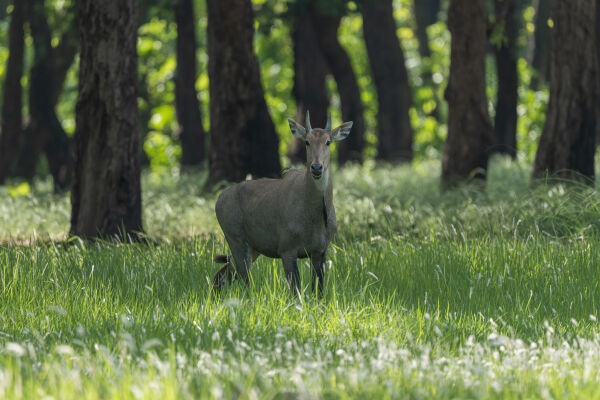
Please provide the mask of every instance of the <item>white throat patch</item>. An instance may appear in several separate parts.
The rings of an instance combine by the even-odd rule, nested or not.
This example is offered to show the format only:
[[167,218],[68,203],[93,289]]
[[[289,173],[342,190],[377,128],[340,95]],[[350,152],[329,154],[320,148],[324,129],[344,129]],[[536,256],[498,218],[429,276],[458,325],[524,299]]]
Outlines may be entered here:
[[321,178],[319,179],[318,180],[311,176],[316,187],[319,192],[324,193],[328,185],[329,177],[329,169],[326,169]]

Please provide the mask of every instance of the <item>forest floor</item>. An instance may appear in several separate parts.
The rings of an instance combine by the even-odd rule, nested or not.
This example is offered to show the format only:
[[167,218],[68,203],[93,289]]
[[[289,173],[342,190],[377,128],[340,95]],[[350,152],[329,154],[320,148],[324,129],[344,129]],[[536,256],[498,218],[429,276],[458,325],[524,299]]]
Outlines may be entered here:
[[318,299],[310,292],[310,269],[304,261],[299,263],[304,291],[299,297],[288,293],[280,261],[260,257],[253,267],[251,289],[233,283],[219,299],[210,296],[210,280],[217,268],[212,255],[227,251],[213,212],[215,193],[199,196],[203,175],[176,176],[161,180],[149,174],[144,177],[144,225],[154,244],[89,243],[65,239],[69,221],[68,195],[52,195],[48,182],[37,182],[29,195],[13,197],[0,188],[0,316],[0,398],[112,399],[141,398],[451,398],[596,398],[600,397],[600,198],[596,190],[573,183],[530,188],[528,165],[497,159],[492,163],[486,190],[464,188],[442,193],[439,186],[439,163],[429,162],[398,168],[379,166],[350,167],[334,173],[335,201],[340,229],[328,254],[324,298]]

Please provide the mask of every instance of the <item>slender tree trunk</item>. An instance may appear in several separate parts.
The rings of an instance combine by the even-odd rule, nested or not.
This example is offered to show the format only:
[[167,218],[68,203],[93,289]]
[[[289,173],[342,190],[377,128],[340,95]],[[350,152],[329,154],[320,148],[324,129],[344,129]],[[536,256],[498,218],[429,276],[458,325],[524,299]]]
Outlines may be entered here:
[[596,38],[596,44],[597,66],[597,74],[596,78],[597,83],[596,114],[596,146],[600,145],[600,0],[596,0],[596,32],[595,30]]
[[536,12],[535,21],[534,46],[533,58],[531,64],[538,74],[532,79],[531,86],[536,89],[540,82],[548,83],[550,79],[550,68],[552,41],[553,39],[552,30],[547,23],[551,17],[551,11],[558,0],[534,0]]
[[448,25],[452,36],[450,78],[445,94],[449,106],[448,137],[444,147],[442,163],[442,183],[447,186],[473,178],[485,179],[489,155],[492,144],[492,129],[487,107],[485,72],[485,59],[487,47],[485,0],[451,0],[448,15]]
[[376,86],[379,107],[378,112],[378,136],[379,140],[377,158],[381,160],[396,162],[401,161],[410,161],[412,157],[413,130],[410,122],[409,111],[411,104],[411,92],[408,81],[408,76],[403,52],[396,34],[396,25],[393,16],[392,0],[366,0],[363,4],[362,10],[363,20],[363,31],[370,64]]
[[23,73],[24,51],[24,34],[25,6],[23,0],[15,0],[9,28],[9,57],[6,65],[2,109],[2,118],[0,136],[0,184],[3,184],[17,160],[22,139],[22,91],[21,80]]
[[142,231],[141,207],[140,166],[141,147],[138,123],[137,96],[137,0],[80,0],[78,14],[81,43],[79,82],[79,93],[77,104],[75,142],[75,169],[73,187],[71,193],[72,212],[71,217],[71,234],[86,237],[122,237]]
[[[62,127],[57,128],[58,137],[54,139],[48,139],[47,125],[41,125],[37,119],[29,117],[24,129],[21,149],[14,167],[11,171],[11,176],[24,178],[30,180],[35,176],[36,168],[40,156],[46,147],[45,143],[49,140],[55,140],[63,149],[59,153],[67,164],[62,169],[64,175],[70,180],[72,160],[70,153],[70,140],[61,135]],[[50,68],[51,82],[51,109],[55,110],[68,72],[74,61],[78,51],[78,32],[75,17],[69,27],[62,35],[58,45],[51,50],[49,65],[44,64],[43,68]],[[40,84],[32,84],[29,89],[29,99],[36,99],[39,95],[34,92]],[[37,42],[47,43],[47,38],[40,38]],[[62,186],[59,179],[58,188],[66,186],[66,181]],[[41,103],[46,103],[46,99],[42,99]],[[39,73],[32,70],[35,74],[39,77]],[[54,111],[49,111],[50,117]],[[56,157],[53,153],[50,157]]]
[[[329,103],[326,84],[327,65],[319,47],[311,18],[307,15],[300,15],[294,18],[292,33],[294,52],[294,82],[293,93],[296,100],[296,113],[295,120],[305,127],[305,119],[306,111],[310,110],[311,124],[315,127],[324,127],[327,120],[327,110]],[[304,141],[292,136],[289,148],[288,155],[293,163],[306,163],[306,149]]]
[[[416,27],[416,34],[418,42],[418,46],[419,54],[422,60],[421,75],[425,85],[436,89],[437,85],[433,79],[432,63],[431,62],[431,52],[427,30],[429,26],[437,22],[437,18],[440,8],[440,0],[414,0],[413,3]],[[434,109],[429,114],[438,120],[440,119],[439,110],[439,106],[440,100],[437,95],[437,90],[434,89],[434,100],[436,104]]]
[[54,78],[52,69],[53,51],[51,44],[51,33],[45,17],[44,0],[31,0],[30,25],[34,48],[34,63],[30,72],[29,108],[31,129],[39,134],[33,134],[40,142],[46,155],[56,189],[66,189],[70,186],[72,161],[70,151],[70,142],[57,117],[53,100],[53,96],[58,85],[54,84]]
[[223,180],[230,181],[243,181],[249,173],[255,176],[280,176],[281,170],[278,152],[279,141],[265,102],[258,62],[253,50],[254,16],[250,0],[207,0],[209,72],[210,84],[210,118],[211,124],[210,173],[209,182],[213,184]]
[[543,177],[547,174],[564,178],[589,178],[589,183],[593,184],[596,124],[598,56],[596,52],[595,31],[596,1],[584,0],[557,1],[553,14],[554,21],[550,89],[550,98],[545,126],[541,136],[533,171],[533,177]]
[[338,16],[328,16],[319,12],[318,6],[314,6],[313,22],[321,50],[335,79],[340,97],[343,121],[354,121],[352,132],[347,139],[338,143],[338,160],[340,164],[352,161],[362,162],[363,157],[365,128],[363,107],[361,99],[359,86],[348,55],[338,40],[337,32],[342,18]]
[[516,0],[495,0],[496,24],[502,26],[504,31],[502,43],[493,45],[497,68],[498,80],[498,86],[494,132],[494,145],[493,152],[510,155],[512,159],[516,157],[517,104],[518,98],[518,80],[516,45],[518,26],[516,12]]
[[427,28],[431,25],[437,22],[437,14],[439,13],[440,5],[440,0],[414,0],[413,4],[416,27],[416,34],[419,47],[419,53],[422,58],[427,58],[431,56],[431,51],[429,45],[429,38],[427,32]]
[[200,107],[195,86],[197,76],[196,61],[196,43],[193,4],[192,0],[178,0],[175,9],[175,15],[177,27],[177,66],[175,80],[175,103],[182,151],[181,166],[202,166],[205,160],[205,132],[202,121]]

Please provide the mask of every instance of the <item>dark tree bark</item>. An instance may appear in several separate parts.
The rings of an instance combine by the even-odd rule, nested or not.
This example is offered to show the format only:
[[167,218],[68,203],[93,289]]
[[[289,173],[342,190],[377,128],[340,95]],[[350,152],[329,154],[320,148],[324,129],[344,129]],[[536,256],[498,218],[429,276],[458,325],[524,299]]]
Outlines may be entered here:
[[437,22],[437,14],[439,13],[440,5],[440,0],[415,0],[413,2],[416,27],[416,32],[419,48],[419,53],[422,58],[427,58],[431,56],[431,51],[429,45],[429,38],[427,32],[427,27]]
[[548,25],[548,21],[551,17],[551,11],[558,0],[534,0],[536,12],[535,21],[534,46],[533,58],[531,63],[534,69],[537,71],[538,75],[533,78],[531,84],[532,88],[537,88],[540,82],[548,83],[550,79],[550,68],[552,41],[553,39],[552,30]]
[[175,15],[177,27],[177,66],[175,78],[175,105],[179,128],[179,135],[181,143],[182,153],[181,162],[182,166],[202,166],[205,160],[205,135],[199,103],[195,86],[197,76],[196,59],[196,42],[193,4],[192,0],[178,0],[175,9]]
[[362,4],[363,26],[363,31],[371,69],[377,91],[378,103],[378,148],[377,159],[394,162],[405,161],[410,161],[412,157],[413,130],[410,122],[409,111],[411,104],[411,95],[404,55],[396,33],[396,26],[393,14],[392,0],[367,0]]
[[600,0],[596,0],[596,32],[595,30],[596,38],[596,44],[597,66],[597,81],[596,118],[596,146],[600,145]]
[[23,0],[15,0],[10,23],[8,37],[9,55],[6,67],[2,108],[2,118],[0,136],[0,184],[3,184],[17,160],[22,138],[22,92],[21,79],[23,74],[24,52],[24,32],[25,8]]
[[336,82],[340,98],[342,111],[342,117],[344,121],[353,121],[354,125],[348,138],[338,144],[338,160],[340,164],[352,161],[362,162],[363,156],[365,127],[363,107],[361,99],[359,86],[348,55],[338,40],[337,32],[342,17],[326,15],[319,11],[318,6],[314,6],[313,23],[318,39],[319,45],[331,72]]
[[[17,162],[11,172],[11,176],[24,178],[30,180],[34,178],[37,163],[42,152],[47,149],[45,143],[49,140],[54,140],[62,146],[67,146],[66,150],[60,152],[61,156],[66,158],[62,161],[67,163],[62,169],[65,176],[69,179],[71,175],[72,161],[70,154],[70,140],[61,134],[62,127],[57,128],[58,137],[54,139],[51,135],[48,139],[46,125],[41,124],[34,118],[30,117],[27,121],[23,134],[21,149]],[[62,35],[58,45],[50,50],[49,65],[44,64],[42,68],[50,68],[51,82],[47,83],[52,86],[51,93],[51,109],[55,110],[68,72],[74,61],[78,51],[78,32],[75,17],[68,26],[68,28]],[[37,92],[38,83],[29,87],[29,98],[35,100],[38,96]],[[37,42],[48,43],[47,38],[40,38]],[[66,187],[66,181],[62,186],[59,179],[57,188]],[[33,75],[39,76],[39,71]],[[47,104],[46,99],[41,102]],[[48,111],[49,115],[55,111]]]
[[278,152],[279,141],[265,102],[258,62],[253,50],[254,17],[251,2],[247,0],[207,0],[209,72],[210,84],[210,114],[211,128],[210,167],[209,182],[213,184],[222,181],[243,181],[249,173],[255,176],[280,176],[281,170]]
[[51,33],[45,15],[44,0],[30,0],[31,7],[29,20],[34,49],[34,62],[30,72],[29,108],[30,116],[29,127],[46,155],[51,173],[53,177],[55,188],[63,190],[68,188],[70,184],[72,163],[70,151],[70,142],[55,112],[54,96],[58,86],[55,82],[52,68],[53,56],[53,50],[51,44]]
[[[305,119],[306,111],[310,110],[311,124],[315,127],[324,127],[327,120],[327,110],[329,102],[326,84],[327,66],[319,47],[311,18],[307,13],[294,18],[292,33],[294,52],[294,80],[293,93],[296,100],[296,113],[295,120],[305,127]],[[288,152],[288,156],[293,163],[306,163],[306,149],[304,141],[292,136]]]
[[508,155],[515,159],[517,145],[516,141],[517,119],[518,85],[517,54],[516,44],[518,29],[516,10],[516,0],[494,0],[496,19],[495,23],[500,26],[503,31],[503,42],[492,44],[496,61],[498,78],[498,87],[494,128],[494,143],[493,152]]
[[[0,20],[4,20],[8,15],[7,14],[7,9],[9,2],[8,0],[0,0]],[[15,3],[18,2],[22,2],[20,3],[24,2],[20,0],[16,0]]]
[[541,136],[533,171],[533,177],[543,177],[549,175],[565,178],[574,178],[587,177],[589,183],[593,184],[596,122],[597,90],[597,58],[595,36],[596,1],[582,0],[557,1],[553,13],[554,20],[550,90],[550,98],[545,126]]
[[485,0],[451,0],[448,15],[448,25],[452,36],[451,45],[451,62],[449,82],[445,94],[449,106],[448,137],[443,150],[442,169],[442,182],[446,187],[473,178],[485,179],[489,155],[492,143],[492,129],[487,107],[485,72],[485,59],[487,47]]
[[[429,44],[429,38],[427,32],[427,28],[431,25],[437,22],[438,15],[440,8],[440,0],[414,0],[413,5],[415,18],[416,28],[415,32],[417,37],[419,54],[422,60],[422,66],[421,75],[424,82],[425,86],[434,87],[438,86],[434,83],[430,60],[431,54],[431,50]],[[438,105],[440,101],[437,95],[437,90],[434,90],[434,99],[436,104],[435,108],[431,111],[430,115],[439,120],[440,118]]]
[[76,110],[75,155],[74,179],[71,194],[72,211],[71,218],[71,234],[89,238],[133,235],[142,230],[141,207],[140,168],[141,145],[138,123],[137,96],[137,0],[79,0],[78,16],[81,44],[79,82],[79,93]]

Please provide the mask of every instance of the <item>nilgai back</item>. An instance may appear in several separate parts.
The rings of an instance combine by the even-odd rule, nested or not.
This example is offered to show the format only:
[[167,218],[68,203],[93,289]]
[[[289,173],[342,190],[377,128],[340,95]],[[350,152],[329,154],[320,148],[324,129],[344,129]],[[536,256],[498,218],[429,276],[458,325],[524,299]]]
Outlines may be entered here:
[[294,290],[300,290],[300,280],[296,259],[310,257],[313,269],[312,288],[322,294],[324,265],[327,248],[337,228],[337,224],[333,200],[332,182],[330,170],[330,143],[344,139],[348,136],[353,122],[346,122],[332,130],[330,113],[325,129],[311,128],[310,117],[307,110],[306,128],[288,118],[293,135],[305,141],[307,148],[307,165],[305,170],[290,169],[282,179],[263,179],[244,181],[225,189],[218,198],[215,208],[217,218],[231,251],[232,260],[226,256],[217,256],[214,261],[227,263],[213,277],[213,290],[220,291],[224,283],[238,276],[246,283],[252,263],[260,254],[273,258],[281,258],[289,285]]

